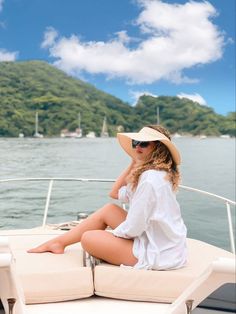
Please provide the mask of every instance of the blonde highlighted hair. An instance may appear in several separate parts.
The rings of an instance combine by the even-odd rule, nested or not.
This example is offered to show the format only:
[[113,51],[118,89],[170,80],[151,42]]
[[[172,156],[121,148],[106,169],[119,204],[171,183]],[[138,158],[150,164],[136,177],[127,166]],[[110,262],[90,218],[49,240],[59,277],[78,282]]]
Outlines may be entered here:
[[[146,160],[139,166],[133,171],[127,179],[130,184],[131,182],[132,189],[135,190],[138,184],[139,179],[141,175],[144,171],[152,169],[157,170],[162,170],[167,172],[166,179],[170,181],[172,185],[173,190],[176,191],[179,185],[180,181],[180,173],[177,165],[173,159],[171,154],[167,147],[163,143],[159,141],[155,141],[155,146],[153,150]],[[154,129],[163,134],[171,140],[170,132],[160,125],[148,125],[147,127]]]

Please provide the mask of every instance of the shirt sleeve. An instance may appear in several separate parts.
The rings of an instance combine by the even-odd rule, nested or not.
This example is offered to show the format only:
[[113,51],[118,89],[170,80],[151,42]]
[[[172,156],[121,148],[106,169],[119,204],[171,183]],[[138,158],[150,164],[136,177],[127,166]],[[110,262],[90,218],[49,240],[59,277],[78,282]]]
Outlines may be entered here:
[[127,186],[123,186],[119,189],[118,194],[118,200],[122,202],[123,203],[129,203],[129,195],[128,191]]
[[150,182],[145,181],[140,183],[137,188],[133,196],[127,216],[125,221],[121,223],[118,227],[113,230],[113,235],[124,238],[132,238],[140,236],[147,228],[150,218],[155,202],[155,195],[152,186]]

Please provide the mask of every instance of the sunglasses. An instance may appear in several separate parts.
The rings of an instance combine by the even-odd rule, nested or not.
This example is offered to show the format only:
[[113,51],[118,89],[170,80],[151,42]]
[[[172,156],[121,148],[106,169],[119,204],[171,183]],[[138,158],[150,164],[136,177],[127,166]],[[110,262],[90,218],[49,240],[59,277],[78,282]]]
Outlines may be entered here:
[[149,146],[150,142],[151,141],[142,141],[132,140],[132,148],[134,149],[138,146],[142,148],[145,148]]

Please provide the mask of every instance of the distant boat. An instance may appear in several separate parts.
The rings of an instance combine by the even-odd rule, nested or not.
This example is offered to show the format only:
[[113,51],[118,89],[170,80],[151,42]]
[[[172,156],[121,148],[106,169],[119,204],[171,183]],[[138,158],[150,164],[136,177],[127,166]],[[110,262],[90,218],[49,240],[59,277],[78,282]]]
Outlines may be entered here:
[[201,135],[200,134],[199,139],[203,140],[201,139],[206,139],[208,137],[205,135]]
[[38,112],[36,112],[35,119],[35,130],[34,137],[37,138],[43,138],[43,134],[40,134],[38,131]]
[[227,134],[220,135],[220,138],[227,139],[231,138],[230,137],[230,135],[228,134]]
[[18,137],[20,138],[24,138],[24,133],[19,133]]
[[81,138],[82,136],[81,130],[82,129],[78,128],[73,132],[71,132],[67,129],[65,129],[61,130],[60,137],[65,138]]
[[65,138],[68,132],[69,132],[68,129],[62,129],[60,133],[60,136],[61,138]]
[[86,134],[86,138],[95,138],[96,136],[95,132],[91,131]]
[[109,137],[109,135],[107,126],[106,115],[103,120],[103,123],[101,132],[100,137]]
[[172,136],[172,138],[178,138],[182,137],[182,135],[176,132],[176,134],[175,132]]
[[75,132],[76,134],[76,136],[74,137],[78,138],[82,137],[81,121],[81,115],[79,112],[78,117],[78,127]]
[[74,132],[70,132],[68,129],[65,129],[61,130],[61,132],[60,136],[63,138],[80,138],[82,137],[81,120],[81,116],[79,112],[78,117],[78,126]]

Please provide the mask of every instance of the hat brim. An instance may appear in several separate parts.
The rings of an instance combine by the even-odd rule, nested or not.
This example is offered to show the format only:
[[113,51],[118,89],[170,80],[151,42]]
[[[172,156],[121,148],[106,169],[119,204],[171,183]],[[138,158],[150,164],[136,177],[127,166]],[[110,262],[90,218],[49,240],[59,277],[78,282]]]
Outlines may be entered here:
[[167,147],[171,154],[173,159],[178,166],[181,162],[181,157],[179,152],[176,146],[163,134],[155,130],[148,127],[144,127],[144,128],[139,131],[140,132],[132,133],[118,133],[117,136],[119,142],[121,146],[124,150],[131,158],[135,158],[135,149],[132,148],[132,140],[143,141],[159,141],[161,142]]

